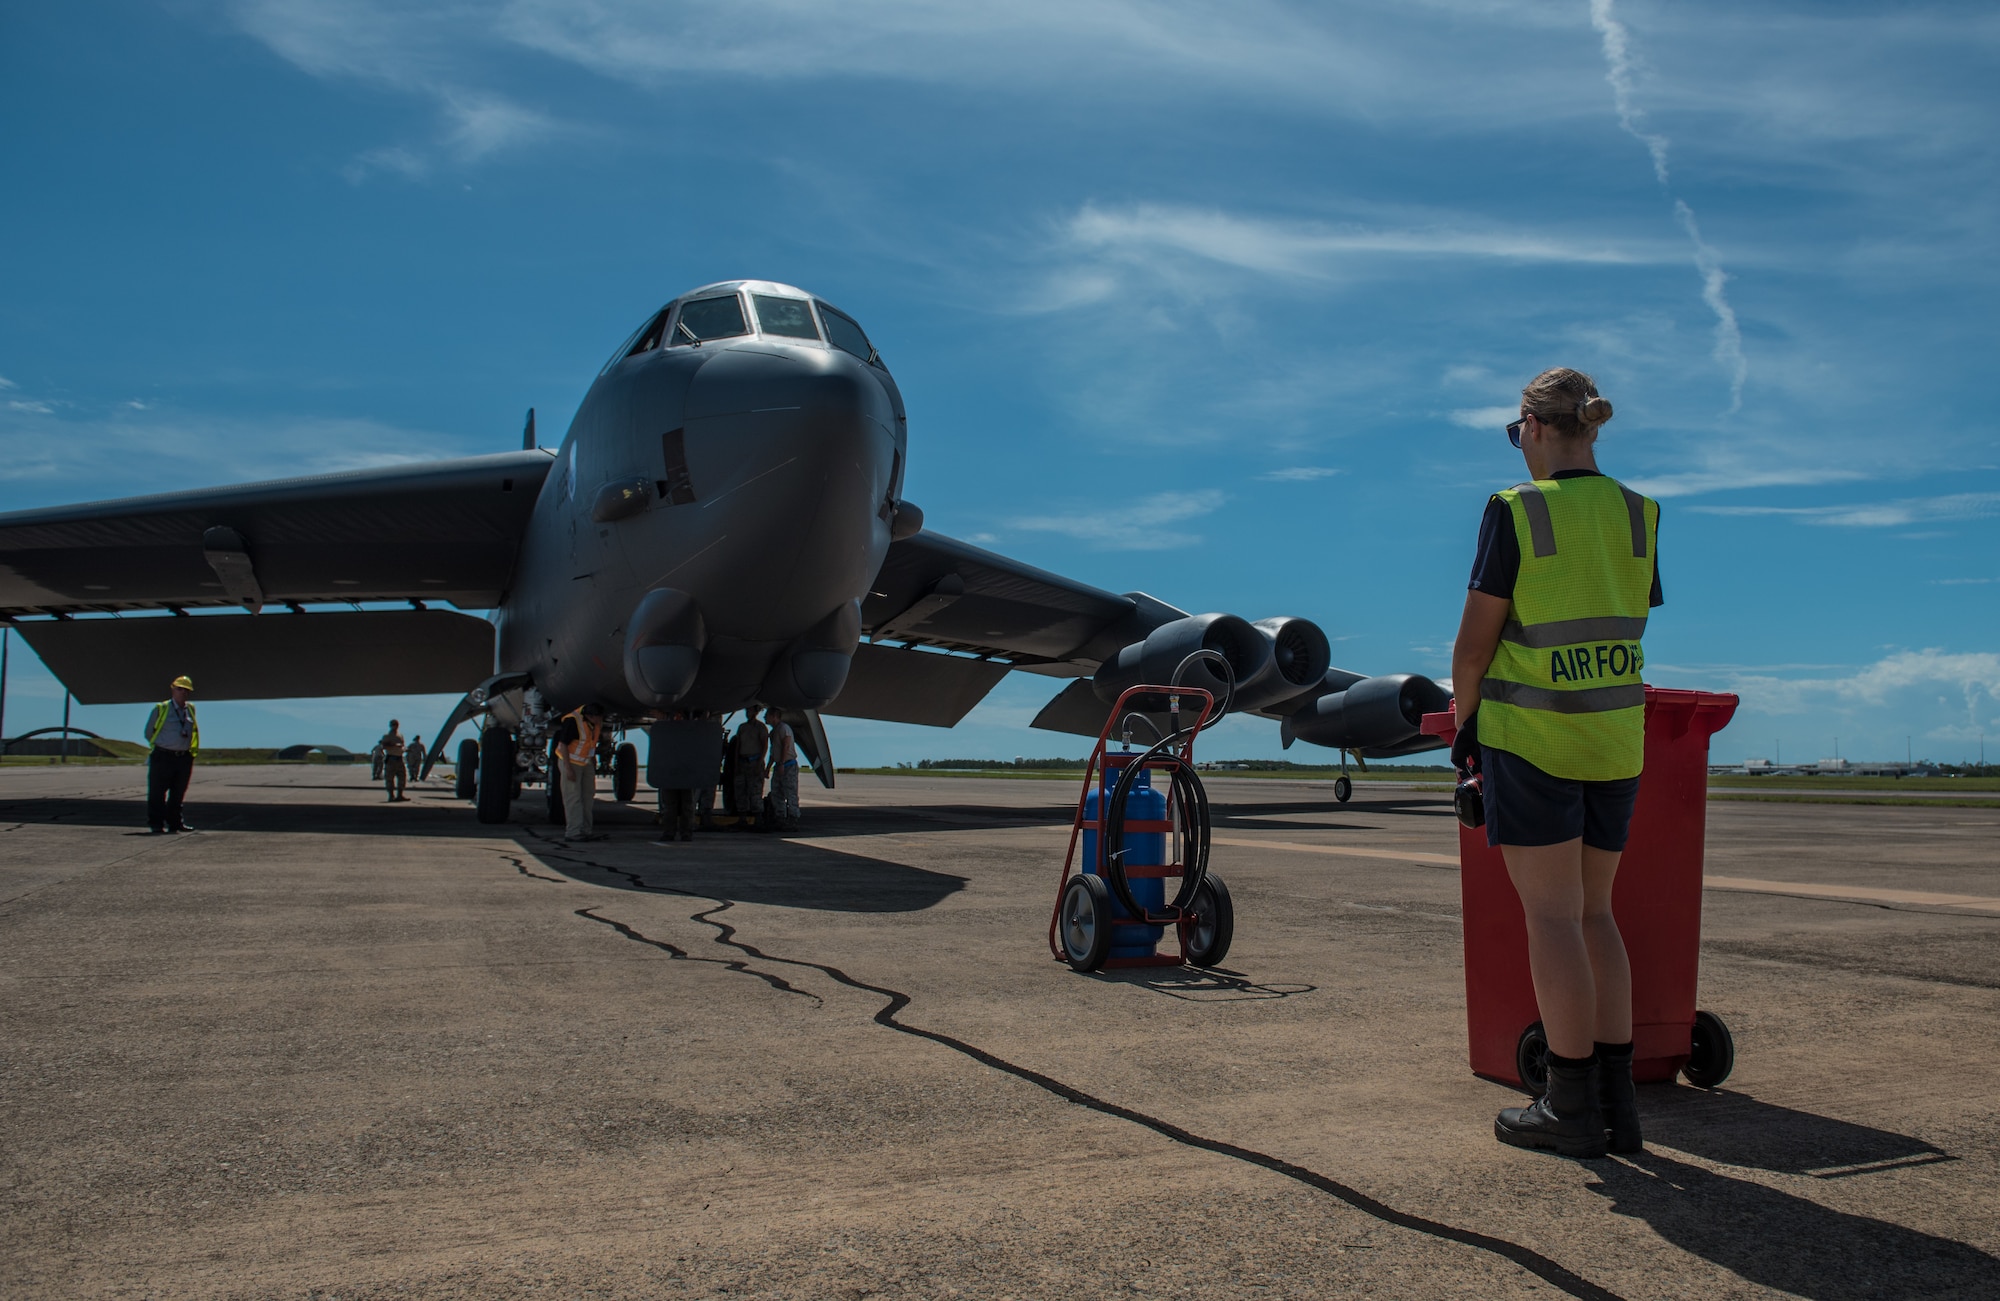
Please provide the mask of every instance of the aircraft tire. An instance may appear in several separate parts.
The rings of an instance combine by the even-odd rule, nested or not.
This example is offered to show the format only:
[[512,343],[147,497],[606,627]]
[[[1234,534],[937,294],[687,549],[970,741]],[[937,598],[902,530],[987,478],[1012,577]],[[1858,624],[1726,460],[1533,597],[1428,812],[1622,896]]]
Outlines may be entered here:
[[454,798],[470,801],[476,797],[479,761],[479,744],[476,739],[468,738],[460,742],[455,770]]
[[1111,944],[1113,910],[1109,891],[1102,878],[1093,874],[1078,874],[1065,887],[1059,907],[1058,933],[1066,961],[1075,971],[1087,973],[1099,969],[1107,958]]
[[1226,957],[1233,940],[1233,903],[1225,883],[1215,873],[1209,872],[1195,891],[1190,906],[1201,920],[1194,924],[1185,924],[1181,929],[1182,955],[1190,965],[1209,967],[1220,964]]
[[490,825],[504,824],[508,821],[515,787],[515,743],[511,733],[499,727],[489,727],[483,734],[480,742],[479,771],[476,800],[478,822]]
[[630,803],[636,798],[638,786],[638,763],[636,745],[629,741],[618,746],[615,752],[613,766],[613,792],[617,803]]
[[1352,781],[1344,775],[1335,779],[1333,790],[1336,801],[1343,804],[1349,801],[1352,795]]

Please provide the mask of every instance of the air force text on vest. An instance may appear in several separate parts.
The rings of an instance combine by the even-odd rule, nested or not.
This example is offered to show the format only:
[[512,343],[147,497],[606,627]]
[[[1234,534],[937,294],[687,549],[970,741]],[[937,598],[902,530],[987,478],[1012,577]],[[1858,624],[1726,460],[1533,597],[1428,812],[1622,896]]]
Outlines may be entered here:
[[1601,643],[1594,646],[1582,645],[1551,650],[1550,677],[1551,682],[1624,677],[1643,669],[1643,652],[1640,643]]

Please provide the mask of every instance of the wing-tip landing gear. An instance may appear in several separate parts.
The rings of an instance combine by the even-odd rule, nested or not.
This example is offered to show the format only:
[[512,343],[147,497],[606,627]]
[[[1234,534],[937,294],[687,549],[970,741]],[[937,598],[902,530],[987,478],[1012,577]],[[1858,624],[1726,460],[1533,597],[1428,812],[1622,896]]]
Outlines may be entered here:
[[1347,767],[1348,752],[1344,749],[1340,751],[1341,763],[1341,774],[1335,781],[1333,785],[1333,791],[1336,801],[1343,804],[1348,802],[1352,795],[1352,782],[1346,771]]

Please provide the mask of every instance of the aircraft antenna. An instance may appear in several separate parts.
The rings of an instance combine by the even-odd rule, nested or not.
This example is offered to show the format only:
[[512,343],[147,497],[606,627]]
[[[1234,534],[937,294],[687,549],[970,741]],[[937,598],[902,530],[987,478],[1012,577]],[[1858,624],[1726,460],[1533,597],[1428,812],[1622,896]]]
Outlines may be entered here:
[[535,450],[538,446],[537,441],[535,415],[535,409],[530,407],[527,412],[523,435],[522,450]]

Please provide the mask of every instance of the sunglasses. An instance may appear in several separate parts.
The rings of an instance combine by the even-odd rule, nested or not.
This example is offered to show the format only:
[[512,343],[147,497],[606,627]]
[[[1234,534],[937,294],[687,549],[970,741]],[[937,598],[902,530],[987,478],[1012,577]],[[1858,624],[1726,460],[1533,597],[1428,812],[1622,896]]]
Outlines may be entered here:
[[1524,416],[1515,421],[1508,423],[1505,428],[1510,444],[1516,449],[1522,448],[1522,433],[1524,425],[1529,417]]

